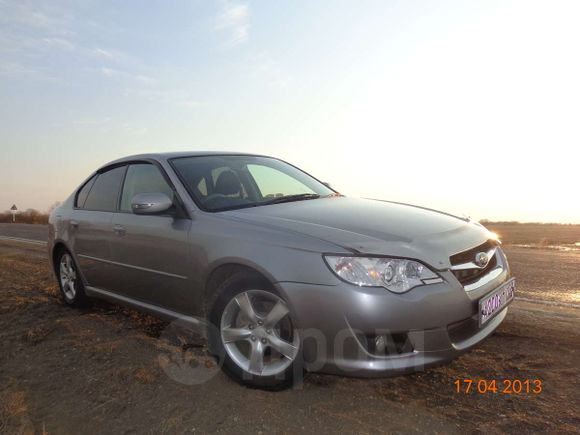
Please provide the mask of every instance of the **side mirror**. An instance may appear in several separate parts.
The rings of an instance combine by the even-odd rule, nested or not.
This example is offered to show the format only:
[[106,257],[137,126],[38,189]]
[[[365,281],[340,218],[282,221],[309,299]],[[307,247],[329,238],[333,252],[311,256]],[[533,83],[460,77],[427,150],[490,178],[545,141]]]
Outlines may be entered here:
[[163,212],[172,207],[173,203],[171,199],[164,193],[142,193],[134,196],[131,201],[131,208],[133,213],[141,215],[152,214]]

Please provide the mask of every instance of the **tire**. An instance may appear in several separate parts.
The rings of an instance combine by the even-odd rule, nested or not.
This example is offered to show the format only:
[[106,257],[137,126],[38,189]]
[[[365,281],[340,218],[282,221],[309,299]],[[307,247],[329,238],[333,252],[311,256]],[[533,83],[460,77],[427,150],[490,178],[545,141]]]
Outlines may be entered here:
[[208,333],[210,348],[222,363],[223,371],[240,384],[250,387],[272,390],[284,389],[301,382],[304,373],[300,335],[287,304],[264,280],[245,272],[241,272],[234,275],[221,284],[216,291],[217,298],[210,312],[210,329]]
[[69,251],[65,249],[61,249],[56,256],[55,267],[57,277],[62,299],[65,304],[69,306],[79,308],[90,306],[90,301],[85,292],[83,283],[79,273],[77,265]]

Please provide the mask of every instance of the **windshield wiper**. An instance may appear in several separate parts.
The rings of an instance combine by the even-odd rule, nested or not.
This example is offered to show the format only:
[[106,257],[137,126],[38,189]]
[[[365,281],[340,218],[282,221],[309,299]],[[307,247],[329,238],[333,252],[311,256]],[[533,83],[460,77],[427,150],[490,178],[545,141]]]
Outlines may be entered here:
[[308,193],[304,193],[302,194],[287,195],[285,196],[277,197],[262,203],[262,205],[297,201],[305,200],[314,199],[320,198],[320,195],[316,194]]

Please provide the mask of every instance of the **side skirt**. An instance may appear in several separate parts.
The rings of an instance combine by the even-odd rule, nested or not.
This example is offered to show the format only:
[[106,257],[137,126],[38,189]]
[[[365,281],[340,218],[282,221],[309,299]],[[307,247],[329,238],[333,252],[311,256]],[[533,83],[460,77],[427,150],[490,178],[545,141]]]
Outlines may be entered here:
[[94,287],[86,286],[85,289],[87,296],[104,300],[112,303],[129,307],[169,321],[178,321],[183,322],[198,334],[207,339],[207,323],[204,319],[180,313],[161,307],[131,298]]

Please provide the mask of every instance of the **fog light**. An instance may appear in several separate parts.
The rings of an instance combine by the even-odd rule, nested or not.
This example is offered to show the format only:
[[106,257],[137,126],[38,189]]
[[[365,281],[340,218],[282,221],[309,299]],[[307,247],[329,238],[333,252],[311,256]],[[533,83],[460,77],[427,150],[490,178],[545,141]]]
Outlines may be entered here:
[[383,355],[385,354],[386,346],[386,337],[382,335],[378,335],[375,339],[375,350],[376,354]]

